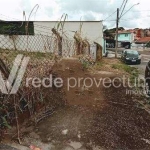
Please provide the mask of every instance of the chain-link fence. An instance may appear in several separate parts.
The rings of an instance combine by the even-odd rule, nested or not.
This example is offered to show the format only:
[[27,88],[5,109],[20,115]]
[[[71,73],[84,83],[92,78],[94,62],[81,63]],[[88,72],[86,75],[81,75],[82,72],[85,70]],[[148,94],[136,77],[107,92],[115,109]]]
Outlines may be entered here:
[[53,53],[53,52],[57,51],[57,39],[54,37],[43,35],[0,35],[0,49],[15,50],[23,51],[36,52],[49,52]]
[[[41,52],[46,53],[46,52],[50,53],[59,54],[58,40],[54,36],[38,35],[0,35],[0,49],[7,50],[16,50],[20,51],[37,52]],[[61,45],[62,43],[62,56],[65,57],[71,57],[75,55],[75,40],[63,39]]]
[[76,48],[75,41],[73,40],[63,39],[62,42],[62,50],[63,54],[62,52],[63,57],[71,57],[76,55]]
[[[37,123],[44,118],[52,114],[54,110],[55,110],[59,107],[64,106],[66,102],[65,98],[65,94],[62,88],[58,88],[54,85],[54,81],[59,75],[54,73],[52,68],[54,67],[56,61],[59,62],[60,58],[50,53],[43,53],[35,52],[33,53],[25,51],[9,50],[0,49],[0,72],[2,79],[0,79],[0,90],[1,88],[0,97],[0,140],[5,133],[5,129],[8,129],[12,125],[16,125],[18,130],[18,126],[23,123],[26,119],[30,118],[33,122]],[[12,88],[21,79],[21,83],[18,90],[16,94],[11,94],[8,90],[8,94],[2,92],[3,90],[2,81],[4,81],[6,87],[6,81]],[[26,60],[23,58],[30,58],[26,68],[22,80],[18,73],[25,67],[23,64]],[[12,68],[18,69],[16,74],[12,73]],[[11,74],[14,78],[12,84],[9,79]],[[19,55],[22,61],[16,60]],[[14,63],[15,59],[17,63]],[[17,133],[15,137],[17,139]],[[21,135],[19,133],[18,137]]]
[[[53,68],[55,63],[59,61],[63,57],[72,57],[78,55],[84,55],[87,57],[80,57],[82,63],[94,64],[96,58],[98,46],[94,44],[90,45],[87,41],[78,41],[78,42],[74,39],[71,40],[63,37],[57,37],[57,35],[50,36],[38,34],[32,35],[4,35],[0,34],[0,73],[3,73],[0,77],[0,82],[7,80],[7,85],[8,84],[13,87],[16,82],[17,76],[17,72],[14,76],[14,80],[11,84],[8,79],[11,73],[12,68],[18,68],[18,73],[21,68],[25,66],[21,66],[24,57],[28,57],[31,59],[28,63],[22,80],[19,89],[15,95],[0,92],[0,138],[3,135],[6,128],[9,128],[9,125],[16,125],[19,131],[19,124],[23,123],[25,119],[29,118],[33,115],[38,114],[34,119],[34,122],[38,122],[44,117],[50,115],[57,107],[64,106],[66,102],[65,98],[65,94],[62,89],[54,86],[54,80],[58,75],[53,72]],[[14,64],[13,63],[16,57],[21,54],[22,55],[22,62],[21,61]],[[0,89],[4,88],[0,84]],[[40,82],[42,84],[34,85]],[[21,135],[17,134],[18,138]],[[2,77],[5,80],[1,80]],[[3,82],[5,85],[6,82]],[[101,52],[101,50],[98,51]],[[42,85],[45,84],[45,86]]]

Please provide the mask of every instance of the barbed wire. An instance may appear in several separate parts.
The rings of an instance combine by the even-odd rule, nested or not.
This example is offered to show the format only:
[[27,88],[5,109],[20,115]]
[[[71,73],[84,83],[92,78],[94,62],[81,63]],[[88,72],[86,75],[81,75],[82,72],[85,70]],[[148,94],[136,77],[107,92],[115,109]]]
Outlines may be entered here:
[[[25,21],[14,18],[1,14],[0,15],[7,17],[5,18],[8,19],[14,19],[14,21],[18,21],[25,22]],[[33,24],[36,26],[40,27],[44,29],[51,29],[53,28],[41,25]],[[37,21],[35,21],[35,22],[39,22]],[[3,21],[3,20],[2,19],[2,21]],[[4,19],[4,21],[5,21],[5,20]],[[32,22],[32,21],[31,20],[31,22]],[[34,21],[33,21],[33,22],[34,22]]]

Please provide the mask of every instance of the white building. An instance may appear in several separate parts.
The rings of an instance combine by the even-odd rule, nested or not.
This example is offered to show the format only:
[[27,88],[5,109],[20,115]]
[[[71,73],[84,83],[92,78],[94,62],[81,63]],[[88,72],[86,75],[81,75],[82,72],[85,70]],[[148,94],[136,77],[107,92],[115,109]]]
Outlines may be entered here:
[[[102,21],[69,21],[65,21],[64,26],[63,33],[64,31],[64,37],[68,37],[71,40],[73,40],[74,35],[76,31],[81,31],[81,35],[83,39],[87,39],[90,43],[90,44],[94,44],[92,43],[96,42],[102,46],[103,48],[103,54],[104,54],[106,50],[105,49],[105,44],[103,36],[103,26]],[[48,35],[52,35],[52,33],[51,29],[55,27],[56,29],[59,22],[55,21],[35,21],[34,24],[34,30],[35,34],[41,34]]]
[[[31,25],[29,23],[28,29],[33,31],[31,35],[26,36],[26,32],[25,34],[19,34],[12,36],[0,34],[0,48],[3,49],[11,49],[27,51],[33,51],[50,52],[54,53],[56,49],[58,49],[57,44],[55,36],[51,31],[54,27],[56,30],[59,23],[58,21],[34,21],[36,22],[31,22],[30,21]],[[63,52],[68,54],[66,55],[71,56],[73,56],[74,52],[73,53],[74,43],[74,36],[77,31],[82,34],[81,35],[82,39],[86,39],[91,45],[91,49],[93,56],[93,50],[96,54],[96,45],[93,44],[95,42],[101,45],[103,49],[103,54],[105,54],[105,46],[103,36],[103,26],[102,21],[82,21],[84,22],[78,21],[65,21],[63,30],[63,39],[68,40],[66,43],[63,40]],[[58,29],[59,33],[61,33],[62,32],[61,28]],[[68,41],[70,42],[68,47]],[[19,22],[15,22],[16,24]],[[94,45],[95,47],[95,49],[94,50]]]

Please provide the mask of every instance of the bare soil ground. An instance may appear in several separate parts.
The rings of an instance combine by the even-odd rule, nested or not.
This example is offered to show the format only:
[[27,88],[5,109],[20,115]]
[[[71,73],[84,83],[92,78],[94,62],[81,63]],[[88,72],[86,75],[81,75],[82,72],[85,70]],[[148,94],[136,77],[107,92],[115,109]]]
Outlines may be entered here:
[[[136,97],[130,95],[126,95],[126,89],[122,87],[118,89],[111,87],[107,89],[102,86],[98,88],[93,86],[93,87],[87,90],[83,90],[79,88],[74,88],[69,91],[67,91],[66,83],[64,87],[66,94],[67,99],[68,103],[68,106],[56,112],[53,116],[42,122],[37,126],[38,133],[44,142],[55,140],[56,141],[60,141],[60,143],[72,141],[78,141],[84,143],[85,147],[89,148],[88,145],[90,143],[105,149],[143,149],[147,150],[150,149],[150,145],[143,140],[144,139],[150,140],[150,116],[146,111],[141,109],[135,101]],[[74,78],[83,77],[83,78],[90,77],[95,77],[98,81],[99,77],[111,77],[108,74],[104,75],[100,75],[98,74],[94,75],[87,71],[82,69],[82,65],[78,61],[72,60],[63,60],[61,63],[54,66],[54,70],[63,78],[65,83],[68,77],[76,77]],[[65,135],[61,134],[63,130],[68,130],[68,133]],[[115,73],[114,77],[117,75]]]
[[[88,77],[95,78],[97,81],[101,78],[108,77],[113,78],[121,75],[117,72],[113,72],[112,74],[105,74],[93,73],[87,70],[84,70],[82,65],[76,60],[63,60],[57,64],[53,66],[53,71],[61,77],[64,81],[64,86],[63,88],[66,94],[67,104],[64,108],[61,108],[57,111],[51,116],[41,122],[31,131],[27,134],[25,138],[30,137],[33,139],[41,140],[44,143],[51,143],[55,146],[52,150],[71,150],[75,149],[86,150],[138,150],[150,150],[150,115],[135,102],[139,97],[132,95],[126,95],[126,88],[122,87],[117,89],[111,86],[110,88],[105,88],[101,85],[98,89],[95,85],[88,89],[81,86],[80,88],[76,87],[72,88],[68,91],[67,86],[67,79],[72,77],[77,78],[84,78]],[[71,146],[72,142],[79,142],[82,146]],[[70,145],[71,148],[63,148],[67,145]],[[33,144],[31,139],[27,144]],[[109,69],[106,71],[114,71]],[[74,84],[72,79],[72,84]],[[36,137],[33,135],[36,134]]]

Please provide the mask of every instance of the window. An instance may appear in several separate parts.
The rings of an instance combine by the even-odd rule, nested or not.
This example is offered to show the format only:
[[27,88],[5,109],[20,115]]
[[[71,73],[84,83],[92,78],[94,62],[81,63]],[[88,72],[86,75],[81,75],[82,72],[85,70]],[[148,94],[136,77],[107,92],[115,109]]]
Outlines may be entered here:
[[125,34],[125,37],[128,37],[128,34]]

